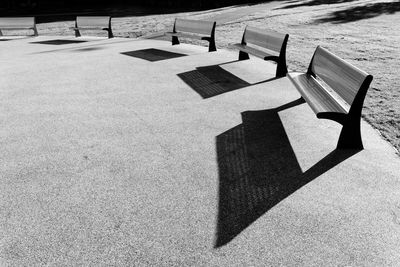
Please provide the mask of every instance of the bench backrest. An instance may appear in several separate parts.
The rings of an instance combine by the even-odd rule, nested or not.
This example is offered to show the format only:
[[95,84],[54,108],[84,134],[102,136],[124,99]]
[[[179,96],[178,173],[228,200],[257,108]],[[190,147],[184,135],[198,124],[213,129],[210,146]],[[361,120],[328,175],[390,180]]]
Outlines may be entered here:
[[340,58],[319,45],[316,49],[309,67],[308,73],[318,77],[339,95],[344,100],[351,106],[361,87],[365,87],[365,93],[368,88],[370,83],[372,80],[372,76]]
[[284,34],[269,30],[256,28],[248,26],[246,26],[243,36],[242,40],[242,44],[252,44],[280,53],[283,46],[287,42],[288,34]]
[[76,19],[76,26],[79,27],[98,27],[107,28],[110,26],[111,18],[110,16],[77,16]]
[[0,18],[0,29],[13,28],[34,28],[35,26],[35,18],[33,17],[4,17]]
[[197,20],[195,20],[183,19],[178,18],[175,20],[173,32],[188,32],[192,33],[203,34],[209,36],[214,35],[215,30],[216,22]]

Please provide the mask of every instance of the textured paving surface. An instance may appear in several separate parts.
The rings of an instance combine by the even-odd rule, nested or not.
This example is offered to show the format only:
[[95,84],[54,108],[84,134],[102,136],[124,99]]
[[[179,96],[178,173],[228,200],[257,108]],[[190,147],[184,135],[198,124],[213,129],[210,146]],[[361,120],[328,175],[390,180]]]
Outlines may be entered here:
[[[317,119],[309,107],[296,101],[300,96],[286,78],[271,80],[275,66],[257,59],[237,63],[237,53],[226,51],[207,53],[206,48],[189,45],[172,46],[165,41],[120,39],[109,40],[92,38],[82,43],[56,42],[30,43],[64,39],[59,37],[28,38],[0,42],[0,189],[0,265],[10,266],[57,265],[179,266],[394,266],[400,262],[400,160],[392,148],[366,123],[362,122],[362,133],[366,149],[359,152],[334,151],[340,127],[336,123]],[[163,60],[151,61],[122,53],[138,50],[153,51],[163,50]],[[164,58],[175,54],[183,54],[187,56]]]

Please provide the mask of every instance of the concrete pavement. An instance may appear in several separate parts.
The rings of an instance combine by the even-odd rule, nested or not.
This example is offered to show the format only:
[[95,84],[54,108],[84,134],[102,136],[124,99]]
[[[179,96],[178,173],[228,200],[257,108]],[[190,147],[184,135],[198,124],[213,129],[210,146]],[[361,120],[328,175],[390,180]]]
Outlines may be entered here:
[[241,62],[236,61],[237,52],[221,50],[209,54],[206,47],[187,45],[171,46],[169,42],[153,40],[79,38],[80,43],[67,43],[77,38],[42,36],[0,42],[0,143],[0,264],[7,266],[63,265],[124,266],[396,266],[400,260],[400,159],[392,148],[366,123],[362,121],[362,133],[365,149],[361,151],[336,151],[335,147],[341,126],[331,121],[317,119],[309,107],[296,101],[300,96],[287,79],[272,79],[275,70],[272,64],[254,58]]

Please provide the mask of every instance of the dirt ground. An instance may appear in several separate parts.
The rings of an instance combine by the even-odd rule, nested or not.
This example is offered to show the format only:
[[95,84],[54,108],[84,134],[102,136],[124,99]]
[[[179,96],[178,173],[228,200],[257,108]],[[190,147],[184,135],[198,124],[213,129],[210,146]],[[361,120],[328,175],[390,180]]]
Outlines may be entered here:
[[[236,6],[212,10],[160,15],[152,15],[121,17],[113,18],[113,30],[116,37],[147,38],[171,28],[175,17],[188,17],[198,19],[216,20],[218,24],[216,35],[218,48],[228,48],[228,44],[240,41],[245,24],[261,28],[267,28],[290,34],[287,55],[288,67],[292,70],[305,71],[316,46],[322,45],[341,57],[373,75],[374,78],[364,104],[363,117],[387,139],[399,152],[400,148],[400,84],[398,72],[400,65],[400,1],[364,0],[311,0],[307,1],[292,0],[288,1],[278,1],[255,5]],[[39,32],[43,35],[72,35],[71,28],[74,21],[62,21],[39,24]]]

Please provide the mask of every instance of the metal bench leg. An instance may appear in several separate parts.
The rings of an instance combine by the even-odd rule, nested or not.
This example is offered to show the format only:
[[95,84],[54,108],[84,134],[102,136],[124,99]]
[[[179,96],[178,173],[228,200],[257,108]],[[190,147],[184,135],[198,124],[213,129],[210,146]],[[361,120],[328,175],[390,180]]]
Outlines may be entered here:
[[177,36],[172,36],[172,45],[175,45],[180,44],[179,40]]
[[37,30],[36,25],[33,29],[34,33],[34,36],[38,36],[39,35]]
[[80,31],[77,29],[73,30],[75,31],[75,37],[81,37]]
[[113,38],[114,37],[111,29],[107,29],[108,34],[108,38]]
[[348,120],[348,121],[344,123],[340,135],[337,146],[337,149],[357,149],[361,150],[364,148],[362,143],[360,125],[360,121],[350,120]]
[[248,53],[241,51],[239,51],[239,60],[245,60],[249,59],[249,57]]
[[278,61],[277,64],[276,72],[276,76],[277,78],[284,77],[285,77],[288,71],[287,70],[286,62],[284,61]]
[[209,41],[209,52],[212,52],[217,51],[215,41],[216,40],[212,39]]

